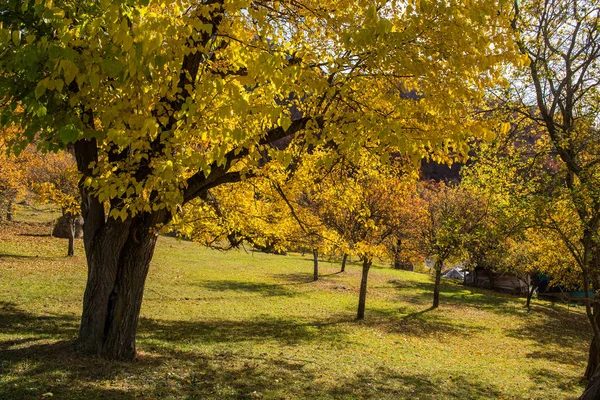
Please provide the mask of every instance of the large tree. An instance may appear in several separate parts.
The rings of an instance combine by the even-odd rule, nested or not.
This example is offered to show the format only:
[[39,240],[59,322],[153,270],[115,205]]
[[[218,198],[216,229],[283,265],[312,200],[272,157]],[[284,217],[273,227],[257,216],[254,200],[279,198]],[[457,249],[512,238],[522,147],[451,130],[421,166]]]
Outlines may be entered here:
[[252,0],[158,1],[140,0],[94,1],[6,0],[0,4],[0,83],[1,125],[20,124],[25,130],[11,145],[16,152],[35,138],[43,149],[54,150],[72,144],[82,178],[80,184],[88,273],[78,345],[84,351],[115,359],[132,359],[135,355],[135,337],[145,281],[160,226],[169,223],[181,205],[204,195],[212,188],[250,176],[270,158],[290,163],[290,153],[271,144],[284,138],[302,149],[325,144],[350,159],[360,147],[382,154],[392,151],[417,158],[426,153],[442,154],[449,150],[467,154],[466,137],[483,133],[482,125],[469,114],[482,97],[482,87],[496,83],[499,76],[498,64],[511,57],[507,21],[512,5],[496,0],[454,1],[425,0],[401,2],[310,0],[273,2]]
[[[529,63],[525,76],[521,75],[514,92],[519,103],[524,107],[517,110],[542,127],[562,162],[562,172],[565,184],[564,192],[577,216],[578,242],[582,250],[573,253],[582,274],[581,284],[586,297],[586,312],[594,333],[586,377],[590,378],[595,375],[600,387],[600,311],[595,296],[590,296],[590,292],[600,291],[600,271],[598,231],[600,224],[599,158],[598,153],[600,146],[598,131],[598,88],[600,84],[599,64],[600,58],[600,2],[595,0],[582,2],[574,0],[547,0],[522,4],[513,24],[517,34],[519,47]],[[600,395],[600,388],[590,398]]]

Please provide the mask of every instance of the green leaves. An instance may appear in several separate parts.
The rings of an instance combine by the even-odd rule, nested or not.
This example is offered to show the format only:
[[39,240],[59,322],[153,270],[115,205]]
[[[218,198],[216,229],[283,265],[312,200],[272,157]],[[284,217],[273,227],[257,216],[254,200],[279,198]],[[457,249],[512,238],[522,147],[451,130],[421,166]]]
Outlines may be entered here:
[[60,64],[60,68],[61,68],[63,72],[64,80],[65,84],[68,85],[74,80],[77,75],[79,71],[78,67],[73,63],[73,61],[67,59],[63,59]]
[[46,91],[46,82],[44,81],[40,81],[37,85],[35,89],[35,97],[37,101]]
[[65,144],[74,143],[80,136],[81,132],[73,125],[65,125],[60,128],[59,133],[59,137],[61,141]]

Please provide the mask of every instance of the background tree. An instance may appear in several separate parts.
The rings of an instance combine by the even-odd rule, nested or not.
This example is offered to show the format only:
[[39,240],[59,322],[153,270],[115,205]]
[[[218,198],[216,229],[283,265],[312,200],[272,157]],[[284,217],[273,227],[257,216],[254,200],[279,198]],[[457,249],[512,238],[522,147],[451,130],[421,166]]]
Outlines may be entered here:
[[32,146],[28,146],[22,154],[31,153],[27,164],[26,177],[30,189],[34,194],[37,201],[52,203],[61,209],[62,217],[57,223],[57,227],[63,224],[67,227],[68,249],[68,256],[74,256],[74,240],[76,236],[76,230],[82,228],[77,226],[80,222],[80,198],[78,186],[79,176],[73,156],[66,151],[42,154],[39,150]]
[[[12,157],[7,154],[5,150],[0,153],[0,220],[12,220],[13,214],[13,205],[19,196],[24,194],[27,188],[24,173],[27,161],[25,157]],[[17,127],[0,129],[0,149],[7,149],[10,141],[14,140],[18,133]]]
[[442,182],[438,184],[430,183],[422,188],[422,196],[425,201],[426,217],[420,228],[420,235],[422,239],[422,251],[427,256],[435,258],[434,268],[435,272],[435,282],[432,308],[437,308],[439,304],[441,273],[445,262],[450,258],[466,258],[466,248],[476,235],[476,231],[481,227],[488,213],[487,205],[485,201],[471,192],[460,186],[450,186]]
[[[541,127],[551,142],[562,163],[562,172],[565,182],[565,192],[578,216],[581,229],[578,240],[582,247],[579,265],[582,273],[582,285],[586,298],[586,312],[594,333],[592,344],[595,356],[590,357],[586,377],[590,378],[597,370],[600,378],[598,364],[600,349],[600,327],[596,301],[589,296],[590,290],[596,291],[599,271],[596,267],[598,243],[597,234],[600,222],[600,193],[598,189],[598,156],[597,111],[598,107],[597,92],[599,81],[598,61],[600,57],[600,33],[597,28],[600,20],[600,6],[597,1],[581,2],[566,0],[550,0],[544,2],[523,4],[514,22],[520,49],[529,62],[528,72],[515,87],[515,96],[523,107],[519,111]],[[588,398],[599,395],[599,391]]]
[[395,240],[405,221],[400,218],[406,205],[404,201],[413,190],[416,175],[395,166],[389,167],[379,165],[367,157],[360,165],[341,167],[335,174],[331,174],[319,184],[319,188],[311,196],[311,210],[325,226],[336,233],[349,253],[357,256],[362,262],[362,274],[357,315],[357,319],[364,319],[369,271],[375,257],[385,257],[391,241]]

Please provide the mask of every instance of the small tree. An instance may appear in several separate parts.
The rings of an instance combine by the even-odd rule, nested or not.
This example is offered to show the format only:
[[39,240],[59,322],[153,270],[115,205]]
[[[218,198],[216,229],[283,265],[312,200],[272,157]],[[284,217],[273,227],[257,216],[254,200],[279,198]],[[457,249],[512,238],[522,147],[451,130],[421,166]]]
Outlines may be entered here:
[[368,275],[375,257],[386,257],[390,243],[403,228],[402,211],[409,193],[414,190],[415,175],[401,170],[398,166],[388,167],[378,164],[367,156],[358,166],[342,166],[335,172],[321,182],[310,198],[310,211],[330,230],[336,233],[346,254],[350,253],[355,255],[362,261],[362,272],[357,313],[357,319],[364,319],[367,293]]
[[425,202],[427,216],[425,222],[421,227],[420,232],[424,254],[435,258],[434,270],[435,274],[435,282],[432,308],[437,308],[439,304],[440,286],[442,269],[445,262],[451,257],[458,258],[465,255],[465,250],[469,241],[471,241],[482,224],[488,213],[486,203],[473,193],[460,186],[449,186],[443,182],[439,184],[428,184],[422,188],[422,196]]
[[81,201],[79,193],[78,184],[80,177],[73,156],[65,151],[43,154],[33,146],[29,146],[24,152],[30,154],[26,172],[28,182],[31,190],[36,196],[38,201],[49,202],[57,206],[61,209],[63,219],[66,223],[68,240],[68,256],[74,256],[74,242],[76,231],[76,225],[80,216],[80,207]]

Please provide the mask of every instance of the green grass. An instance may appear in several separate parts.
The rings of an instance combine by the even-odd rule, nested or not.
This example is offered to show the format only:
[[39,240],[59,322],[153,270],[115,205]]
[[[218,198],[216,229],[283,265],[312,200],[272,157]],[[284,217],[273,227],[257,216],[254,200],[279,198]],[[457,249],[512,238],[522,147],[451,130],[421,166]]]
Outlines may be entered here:
[[18,222],[0,228],[0,399],[39,399],[51,392],[56,399],[294,399],[298,398],[349,399],[485,399],[489,398],[534,399],[576,398],[583,390],[581,379],[590,332],[582,309],[535,300],[530,313],[523,308],[525,300],[444,281],[440,309],[429,310],[433,279],[427,275],[376,267],[371,270],[365,322],[354,321],[361,267],[351,263],[346,273],[338,273],[339,264],[321,262],[321,281],[311,282],[313,256],[294,254],[280,256],[240,251],[218,252],[172,238],[160,237],[147,284],[138,332],[138,360],[132,363],[111,363],[95,357],[84,357],[73,352],[86,276],[85,259],[80,241],[74,258],[66,258],[66,240],[48,237],[48,225],[43,224]]

